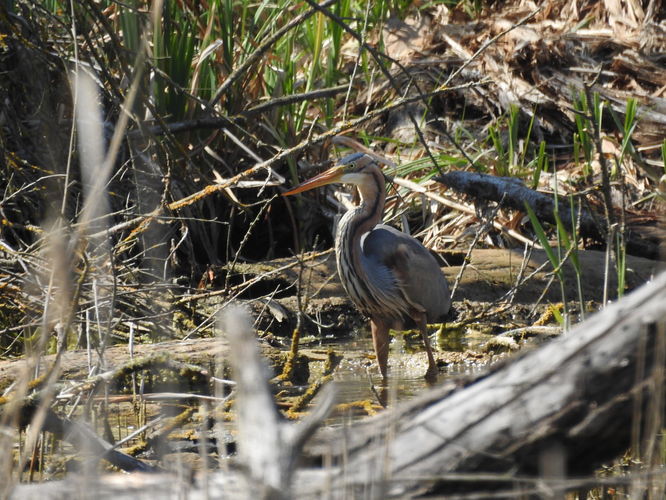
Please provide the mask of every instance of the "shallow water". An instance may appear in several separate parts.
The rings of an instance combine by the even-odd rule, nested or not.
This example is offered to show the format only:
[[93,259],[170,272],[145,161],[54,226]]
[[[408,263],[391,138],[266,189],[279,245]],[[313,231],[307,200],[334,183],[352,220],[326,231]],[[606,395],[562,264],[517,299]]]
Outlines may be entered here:
[[[370,401],[376,411],[381,409],[379,391],[381,379],[375,360],[371,337],[369,331],[359,331],[352,337],[326,342],[320,347],[331,348],[344,357],[333,376],[337,386],[337,400],[339,404]],[[407,340],[400,335],[395,335],[392,340],[389,358],[389,384],[386,392],[389,406],[409,400],[421,392],[431,387],[423,378],[428,366],[426,354],[419,336],[414,336]],[[441,367],[436,385],[441,384],[453,377],[468,375],[484,368],[482,363],[457,363]],[[446,342],[445,347],[446,351],[461,352],[474,346],[479,340],[475,337],[465,337],[461,335]],[[356,407],[351,413],[352,418],[363,417],[368,413]],[[335,420],[345,416],[339,415],[326,423],[335,425]],[[313,377],[318,376],[317,369],[313,366]],[[435,348],[435,357],[438,358],[438,350]]]
[[[381,394],[385,394],[383,401],[390,407],[406,402],[430,387],[423,378],[427,368],[427,358],[419,335],[406,336],[397,335],[392,338],[389,360],[389,383],[385,393],[381,392],[381,380],[374,356],[370,332],[365,330],[343,339],[311,340],[308,347],[303,346],[303,350],[315,354],[315,359],[324,360],[330,348],[343,358],[333,375],[337,388],[337,406],[323,426],[343,426],[383,410]],[[174,416],[189,407],[195,407],[192,417],[177,427],[165,440],[164,449],[158,453],[153,449],[140,457],[164,464],[173,459],[180,464],[185,459],[194,461],[187,466],[197,469],[205,465],[200,456],[204,443],[212,457],[223,458],[229,455],[213,445],[215,438],[222,438],[225,443],[234,441],[236,427],[233,416],[227,420],[220,401],[203,404],[201,400],[192,400],[184,395],[153,399],[148,394],[144,400],[135,401],[130,394],[111,395],[108,405],[94,407],[100,411],[98,422],[105,421],[115,440],[123,439],[147,422],[157,421],[158,417]],[[479,337],[460,334],[455,338],[448,338],[443,352],[441,342],[432,342],[436,358],[448,359],[446,354],[478,350]],[[454,377],[465,375],[481,370],[486,364],[471,357],[470,362],[454,363],[441,367],[437,384],[442,384]],[[50,478],[61,477],[65,470],[64,463],[78,453],[67,444],[52,456],[46,451],[49,473],[32,478]],[[201,441],[203,417],[216,412],[218,427],[204,430],[205,440]],[[324,361],[311,361],[311,383],[319,379]],[[162,425],[146,429],[145,435],[136,436],[122,446],[134,446]],[[209,467],[215,465],[216,460],[208,460]],[[103,429],[98,425],[96,429],[101,436]],[[303,393],[308,387],[300,387]]]

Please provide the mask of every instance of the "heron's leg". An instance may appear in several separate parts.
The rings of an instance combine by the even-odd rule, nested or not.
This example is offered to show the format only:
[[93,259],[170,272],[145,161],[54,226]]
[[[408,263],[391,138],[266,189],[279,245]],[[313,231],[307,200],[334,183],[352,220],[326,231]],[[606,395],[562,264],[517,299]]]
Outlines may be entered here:
[[389,326],[386,322],[373,318],[371,320],[371,332],[378,365],[383,379],[386,381],[387,377],[387,366],[389,350]]
[[420,331],[425,347],[428,359],[428,369],[424,378],[429,382],[435,382],[438,374],[438,370],[427,333],[427,320],[425,312],[413,311],[409,314],[415,322]]

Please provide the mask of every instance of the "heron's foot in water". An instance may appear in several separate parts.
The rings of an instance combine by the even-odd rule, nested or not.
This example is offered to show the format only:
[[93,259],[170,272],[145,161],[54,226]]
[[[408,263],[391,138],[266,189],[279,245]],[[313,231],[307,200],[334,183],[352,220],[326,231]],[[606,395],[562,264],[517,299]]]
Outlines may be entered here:
[[436,383],[438,378],[439,372],[438,368],[436,364],[429,364],[428,370],[426,372],[424,376],[425,381],[429,384],[427,385],[432,385]]

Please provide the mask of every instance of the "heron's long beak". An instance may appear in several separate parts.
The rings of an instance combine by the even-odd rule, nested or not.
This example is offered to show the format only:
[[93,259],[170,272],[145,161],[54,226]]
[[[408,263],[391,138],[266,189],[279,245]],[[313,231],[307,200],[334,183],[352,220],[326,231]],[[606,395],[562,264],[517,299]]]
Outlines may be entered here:
[[304,182],[292,189],[282,194],[282,196],[287,196],[299,193],[329,184],[342,182],[342,178],[345,173],[344,166],[335,166]]

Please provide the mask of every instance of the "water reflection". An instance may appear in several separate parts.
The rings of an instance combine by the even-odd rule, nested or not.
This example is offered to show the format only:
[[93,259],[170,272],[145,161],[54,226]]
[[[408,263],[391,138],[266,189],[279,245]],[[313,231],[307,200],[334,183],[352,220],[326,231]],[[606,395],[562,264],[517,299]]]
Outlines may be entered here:
[[[349,409],[346,415],[336,414],[326,424],[334,425],[367,415],[367,402],[371,405],[373,411],[379,411],[382,407],[381,377],[375,362],[371,337],[369,331],[361,331],[352,337],[326,342],[322,347],[331,348],[344,356],[333,377],[338,386],[338,403]],[[430,387],[423,378],[428,366],[427,358],[420,336],[405,336],[398,334],[393,336],[389,358],[389,382],[384,394],[390,406],[407,401]],[[443,384],[449,377],[468,374],[479,369],[477,365],[461,363],[441,367],[437,384]],[[445,344],[448,351],[462,352],[470,345],[469,340],[461,333],[449,338],[449,343]],[[440,352],[442,342],[437,338]]]

